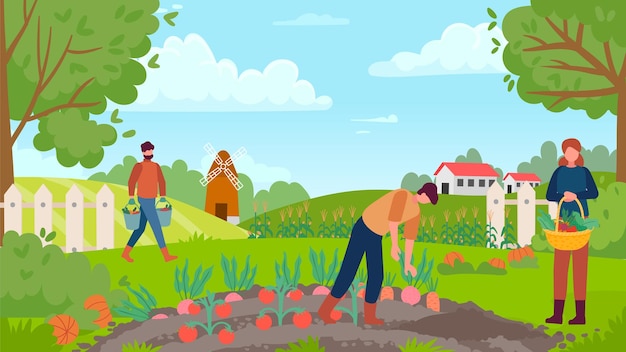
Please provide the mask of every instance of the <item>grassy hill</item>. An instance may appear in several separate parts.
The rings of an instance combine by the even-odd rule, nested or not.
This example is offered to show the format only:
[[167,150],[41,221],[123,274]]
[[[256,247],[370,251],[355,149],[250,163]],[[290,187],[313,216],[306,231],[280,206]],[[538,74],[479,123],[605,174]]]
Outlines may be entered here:
[[[188,239],[194,232],[203,233],[216,239],[244,239],[248,236],[246,231],[192,206],[168,197],[173,209],[171,225],[163,228],[165,240],[170,243]],[[45,185],[53,195],[53,202],[65,202],[65,195],[75,183],[85,197],[85,202],[95,202],[96,195],[105,183],[95,181],[58,178],[18,177],[15,182],[22,195],[23,202],[33,202],[34,195],[41,186]],[[128,200],[127,187],[106,183],[115,196],[115,247],[122,247],[126,244],[131,232],[125,228],[123,214],[121,210],[126,204]],[[96,210],[85,209],[84,247],[95,247],[96,241]],[[57,237],[53,242],[60,246],[65,246],[65,208],[53,208],[53,230],[57,232]],[[23,212],[23,232],[33,232],[38,233],[38,229],[34,229],[34,210],[26,208]],[[156,241],[149,225],[137,244],[141,245],[155,245]]]

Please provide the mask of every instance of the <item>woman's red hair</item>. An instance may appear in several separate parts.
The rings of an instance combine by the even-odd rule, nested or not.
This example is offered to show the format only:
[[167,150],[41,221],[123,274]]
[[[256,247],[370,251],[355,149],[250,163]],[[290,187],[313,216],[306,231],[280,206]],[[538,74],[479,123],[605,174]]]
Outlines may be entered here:
[[[579,155],[575,163],[578,166],[584,166],[584,160],[581,154],[580,154],[582,147],[580,141],[574,138],[570,138],[565,140],[562,142],[562,150],[564,154],[568,148],[572,148],[579,152]],[[567,165],[568,161],[566,160],[564,156],[559,159],[558,165],[561,166]]]

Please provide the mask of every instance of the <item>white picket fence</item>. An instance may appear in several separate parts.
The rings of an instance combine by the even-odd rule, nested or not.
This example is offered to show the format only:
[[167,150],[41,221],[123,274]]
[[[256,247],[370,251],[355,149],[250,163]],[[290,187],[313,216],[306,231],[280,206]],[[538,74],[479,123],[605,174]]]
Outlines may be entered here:
[[[489,223],[489,213],[492,212],[491,224],[498,232],[502,230],[505,224],[505,205],[517,205],[517,233],[518,245],[523,246],[530,245],[532,237],[537,233],[536,224],[536,219],[538,215],[536,209],[536,205],[548,205],[549,213],[553,219],[556,218],[557,207],[557,203],[548,201],[544,199],[536,199],[536,192],[528,183],[524,182],[517,193],[517,199],[505,199],[505,190],[496,182],[488,189],[486,197],[487,221]],[[503,239],[500,233],[499,232],[497,240],[498,248]]]
[[[53,203],[52,194],[44,184],[35,194],[33,203],[23,203],[22,195],[14,183],[5,194],[4,203],[0,203],[0,207],[4,207],[5,232],[13,230],[21,234],[23,223],[23,208],[34,208],[34,228],[37,235],[42,227],[48,233],[52,231],[53,208],[65,208],[65,231],[66,243],[64,248],[65,252],[79,252],[114,248],[114,193],[104,184],[97,194],[95,203],[84,202],[84,195],[75,184],[66,192],[65,202]],[[84,214],[85,208],[96,208],[96,247],[84,247]]]

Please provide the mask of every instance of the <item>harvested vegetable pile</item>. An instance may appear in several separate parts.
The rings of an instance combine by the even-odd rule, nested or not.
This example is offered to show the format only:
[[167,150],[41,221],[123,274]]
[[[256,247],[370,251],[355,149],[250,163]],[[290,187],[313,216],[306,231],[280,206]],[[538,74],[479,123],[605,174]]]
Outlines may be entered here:
[[[576,232],[599,227],[599,223],[597,219],[586,218],[582,218],[579,212],[574,211],[570,212],[564,212],[564,216],[559,219],[558,226],[558,232]],[[540,215],[538,221],[543,229],[554,231],[556,231],[556,225],[555,220],[551,218],[551,216],[540,209],[539,211]]]

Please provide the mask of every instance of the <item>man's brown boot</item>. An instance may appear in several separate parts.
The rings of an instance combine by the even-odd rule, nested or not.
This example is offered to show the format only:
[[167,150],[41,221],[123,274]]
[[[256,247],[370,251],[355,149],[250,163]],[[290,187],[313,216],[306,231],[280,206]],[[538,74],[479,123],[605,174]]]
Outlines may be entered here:
[[319,317],[323,320],[325,324],[334,324],[337,322],[331,317],[331,313],[337,304],[341,300],[340,298],[336,298],[329,293],[319,308],[317,313]]
[[172,260],[174,260],[178,258],[177,256],[170,255],[168,251],[167,247],[162,247],[164,248],[161,248],[162,253],[165,261],[168,262]]
[[376,308],[377,304],[375,303],[371,303],[365,302],[364,305],[364,323],[370,325],[383,325],[384,321],[376,317]]
[[135,261],[130,257],[130,253],[133,248],[132,246],[127,245],[124,249],[122,254],[122,258],[123,258],[127,261],[131,263]]

